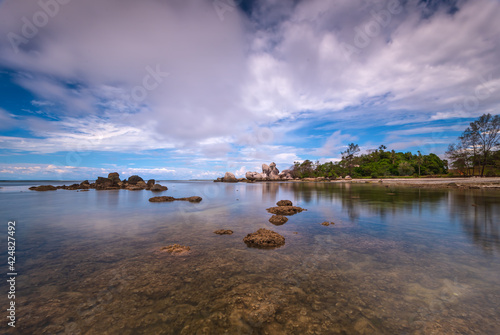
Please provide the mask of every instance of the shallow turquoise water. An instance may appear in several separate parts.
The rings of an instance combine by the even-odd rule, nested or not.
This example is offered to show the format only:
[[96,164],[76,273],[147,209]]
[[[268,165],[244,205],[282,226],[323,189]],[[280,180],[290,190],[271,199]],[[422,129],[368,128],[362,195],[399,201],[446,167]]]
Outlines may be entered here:
[[[438,190],[386,187],[374,184],[278,183],[231,184],[207,182],[160,182],[170,188],[161,194],[177,197],[197,195],[203,197],[202,203],[151,203],[147,200],[154,195],[148,191],[71,191],[35,192],[26,190],[37,183],[0,183],[0,200],[3,221],[17,220],[17,332],[29,334],[328,334],[411,334],[500,333],[500,267],[500,192],[477,190]],[[260,228],[268,228],[286,237],[286,246],[272,250],[249,249],[242,241],[243,236]],[[271,224],[266,209],[287,198],[308,211],[293,215],[282,227]],[[176,256],[160,251],[162,247],[175,243],[191,246],[189,254]],[[212,233],[217,229],[232,229],[234,235],[220,236]],[[336,225],[324,227],[322,221],[333,221]],[[5,241],[1,256],[7,260]],[[11,332],[3,322],[0,330]]]

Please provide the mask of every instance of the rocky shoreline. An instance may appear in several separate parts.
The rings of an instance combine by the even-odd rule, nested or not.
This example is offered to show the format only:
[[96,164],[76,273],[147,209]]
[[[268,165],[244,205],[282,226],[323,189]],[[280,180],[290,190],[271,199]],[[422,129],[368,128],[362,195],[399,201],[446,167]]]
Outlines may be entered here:
[[120,175],[116,172],[108,173],[108,177],[98,177],[95,181],[91,183],[87,180],[86,180],[79,184],[73,184],[68,186],[64,185],[60,186],[47,185],[35,186],[29,188],[30,190],[37,191],[54,191],[59,189],[70,190],[87,190],[91,189],[102,190],[117,190],[121,189],[132,190],[150,190],[154,192],[162,192],[168,190],[166,186],[156,183],[155,179],[150,179],[146,182],[139,175],[133,175],[126,179],[120,180]]

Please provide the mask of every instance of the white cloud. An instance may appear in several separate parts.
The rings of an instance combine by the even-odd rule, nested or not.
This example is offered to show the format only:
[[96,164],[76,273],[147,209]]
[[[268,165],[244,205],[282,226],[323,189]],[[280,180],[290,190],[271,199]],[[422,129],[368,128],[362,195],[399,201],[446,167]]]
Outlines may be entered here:
[[[3,2],[0,14],[0,65],[17,72],[16,82],[36,96],[32,104],[47,111],[57,111],[59,119],[52,122],[28,117],[23,126],[39,138],[0,137],[1,148],[42,153],[82,149],[127,152],[133,150],[174,149],[176,154],[200,160],[242,162],[250,169],[262,162],[288,164],[307,156],[336,157],[342,144],[356,138],[347,136],[349,130],[332,129],[333,133],[320,148],[309,150],[303,149],[300,136],[290,132],[305,124],[300,120],[304,112],[312,120],[349,122],[351,128],[379,125],[414,124],[450,118],[475,116],[499,107],[500,52],[498,48],[500,5],[497,1],[479,0],[458,3],[461,9],[452,16],[442,9],[424,18],[417,1],[409,1],[404,11],[391,15],[391,20],[348,60],[343,48],[347,44],[354,45],[357,32],[375,22],[372,12],[386,9],[386,1],[339,0],[334,2],[315,0],[297,2],[269,1],[256,2],[251,19],[236,9],[220,20],[210,1],[161,2],[149,0],[139,2],[74,0],[68,4],[15,53],[6,35],[10,32],[22,33],[22,16],[31,17],[40,8],[36,2],[10,1]],[[0,111],[0,117],[7,124],[15,124],[5,112]],[[401,148],[416,144],[394,139]],[[146,93],[143,99],[134,99],[131,95],[140,91]],[[169,75],[154,77],[152,70]],[[156,86],[149,91],[143,87]]]

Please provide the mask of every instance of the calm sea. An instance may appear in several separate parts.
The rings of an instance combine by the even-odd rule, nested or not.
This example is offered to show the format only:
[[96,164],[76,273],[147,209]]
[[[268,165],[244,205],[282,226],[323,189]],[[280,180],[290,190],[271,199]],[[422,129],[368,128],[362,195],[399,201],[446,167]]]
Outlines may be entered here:
[[[499,334],[500,328],[500,192],[481,190],[440,190],[388,187],[377,184],[299,183],[243,183],[231,184],[200,181],[162,181],[170,189],[162,194],[177,197],[201,195],[203,202],[150,203],[151,191],[69,191],[33,192],[27,187],[48,182],[0,182],[0,199],[3,236],[0,246],[4,279],[7,274],[7,228],[9,219],[16,221],[16,329],[7,326],[8,287],[5,279],[1,281],[2,302],[0,333],[33,334],[473,334]],[[260,228],[272,229],[287,238],[282,248],[270,250],[248,248],[242,238]],[[308,210],[290,217],[288,222],[280,226],[271,225],[266,209],[283,198]],[[190,253],[174,256],[160,250],[175,243],[192,247]],[[235,234],[220,236],[212,233],[218,229],[231,229]],[[322,226],[323,221],[333,221],[334,225]]]

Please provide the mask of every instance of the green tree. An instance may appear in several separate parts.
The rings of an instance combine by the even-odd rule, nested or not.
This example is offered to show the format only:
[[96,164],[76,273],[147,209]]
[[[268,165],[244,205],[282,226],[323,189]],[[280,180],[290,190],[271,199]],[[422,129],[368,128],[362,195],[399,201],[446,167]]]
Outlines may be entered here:
[[418,168],[418,174],[420,177],[421,173],[421,166],[424,162],[424,158],[421,153],[422,152],[418,151],[418,156],[416,157],[416,161]]
[[406,161],[404,161],[400,163],[398,167],[398,172],[400,176],[408,176],[413,174],[415,170],[414,169],[410,162]]
[[341,152],[342,156],[342,162],[343,160],[346,164],[349,171],[349,174],[352,174],[352,170],[354,166],[354,159],[357,154],[360,150],[358,144],[350,143],[347,148],[345,152]]
[[390,156],[391,162],[392,160],[392,165],[395,165],[395,162],[397,158],[397,154],[396,154],[395,150],[391,150]]
[[469,127],[465,130],[462,136],[470,141],[471,148],[477,148],[479,152],[481,171],[481,176],[484,176],[484,173],[487,162],[492,153],[500,144],[500,116],[498,115],[492,116],[490,113],[481,115],[476,121],[470,123]]
[[470,158],[470,153],[468,149],[464,147],[462,143],[456,144],[450,144],[445,154],[451,162],[450,166],[454,169],[458,170],[459,173],[463,175],[470,176],[472,175],[471,172],[473,168]]

